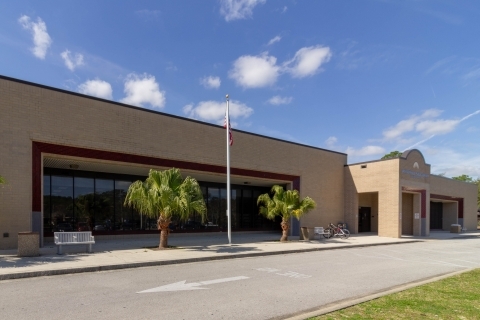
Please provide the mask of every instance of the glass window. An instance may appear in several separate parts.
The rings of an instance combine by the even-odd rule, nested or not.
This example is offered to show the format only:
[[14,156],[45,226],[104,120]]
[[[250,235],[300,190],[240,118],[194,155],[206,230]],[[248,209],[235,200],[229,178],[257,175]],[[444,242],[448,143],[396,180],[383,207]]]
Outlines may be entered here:
[[207,228],[215,228],[219,226],[219,220],[220,200],[219,189],[217,188],[213,188],[209,187],[208,189],[208,193],[207,216]]
[[235,189],[231,189],[231,225],[232,229],[235,229],[239,227],[238,224],[238,219],[239,217],[237,215],[237,190]]
[[222,188],[221,190],[220,188],[220,199],[219,218],[219,226],[223,228],[227,228],[228,224],[228,220],[226,215],[227,207],[227,190],[226,188]]
[[252,212],[253,203],[252,196],[252,190],[248,189],[243,189],[242,192],[243,197],[242,198],[242,211],[241,228],[251,228]]
[[116,220],[115,225],[115,229],[120,230],[133,230],[135,227],[132,218],[132,208],[128,206],[124,206],[125,199],[128,189],[131,184],[131,181],[121,181],[117,180],[115,183],[115,216]]
[[114,180],[99,179],[95,179],[95,220],[94,231],[109,231],[114,230],[114,225],[115,221],[114,216]]
[[50,190],[51,186],[50,179],[51,179],[50,175],[44,175],[43,180],[43,210],[44,228],[44,232],[52,232],[51,207],[50,198]]
[[257,200],[260,194],[260,191],[258,190],[253,190],[253,199],[252,204],[253,216],[254,218],[252,222],[253,222],[253,228],[262,228],[262,222],[265,220],[264,217],[259,214],[259,210],[257,204]]
[[73,177],[63,176],[51,176],[51,223],[53,231],[73,231]]
[[79,231],[92,231],[95,225],[94,206],[94,179],[90,178],[74,177],[74,191],[75,205],[74,209],[75,223],[75,229]]

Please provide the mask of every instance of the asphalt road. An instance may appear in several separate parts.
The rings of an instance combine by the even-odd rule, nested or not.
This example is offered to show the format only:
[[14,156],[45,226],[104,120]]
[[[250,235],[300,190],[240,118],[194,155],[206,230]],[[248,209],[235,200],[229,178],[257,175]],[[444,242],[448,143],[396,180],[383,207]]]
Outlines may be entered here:
[[0,318],[5,319],[229,319],[261,319],[280,318],[317,308],[344,299],[363,296],[411,282],[465,269],[480,267],[480,238],[443,240],[414,243],[261,257],[122,270],[116,271],[78,274],[4,281],[0,281]]

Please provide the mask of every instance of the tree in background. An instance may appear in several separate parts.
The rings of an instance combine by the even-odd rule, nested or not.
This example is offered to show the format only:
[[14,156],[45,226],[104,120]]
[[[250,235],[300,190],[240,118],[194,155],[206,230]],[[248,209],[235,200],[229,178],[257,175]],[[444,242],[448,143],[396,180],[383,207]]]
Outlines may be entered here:
[[0,176],[0,184],[6,184],[6,179],[4,177]]
[[477,208],[480,209],[480,178],[474,179],[468,175],[462,174],[462,175],[455,177],[453,177],[451,178],[460,181],[462,181],[476,184],[478,189],[477,204]]
[[290,225],[290,219],[292,216],[298,219],[309,211],[316,207],[315,201],[308,196],[300,200],[299,192],[296,190],[289,190],[285,191],[283,187],[278,185],[274,185],[271,190],[273,195],[272,199],[268,193],[260,195],[257,200],[257,205],[259,205],[259,212],[267,218],[271,220],[274,220],[276,216],[281,216],[282,220],[281,224],[282,230],[282,236],[280,241],[288,241],[288,233]]
[[199,213],[203,222],[207,211],[202,192],[198,183],[194,178],[188,177],[183,179],[178,169],[173,168],[165,171],[150,170],[149,175],[145,181],[137,181],[131,184],[127,192],[124,204],[132,207],[141,213],[151,218],[157,218],[157,227],[160,231],[160,241],[159,248],[162,249],[168,248],[168,241],[169,225],[173,218],[183,221],[189,219],[194,212]]
[[398,151],[393,151],[389,153],[384,155],[381,159],[383,160],[388,159],[397,158],[401,156],[402,154],[402,152]]
[[460,181],[469,182],[474,182],[474,179],[468,175],[463,174],[461,175],[456,177],[452,177],[452,179]]

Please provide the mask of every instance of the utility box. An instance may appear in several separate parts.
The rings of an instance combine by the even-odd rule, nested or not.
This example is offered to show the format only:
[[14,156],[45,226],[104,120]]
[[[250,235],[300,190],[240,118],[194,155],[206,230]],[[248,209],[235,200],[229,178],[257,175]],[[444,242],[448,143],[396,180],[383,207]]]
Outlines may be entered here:
[[21,257],[26,257],[39,256],[39,232],[18,232],[18,251],[17,255]]
[[461,233],[461,225],[457,224],[452,224],[450,229],[450,233]]

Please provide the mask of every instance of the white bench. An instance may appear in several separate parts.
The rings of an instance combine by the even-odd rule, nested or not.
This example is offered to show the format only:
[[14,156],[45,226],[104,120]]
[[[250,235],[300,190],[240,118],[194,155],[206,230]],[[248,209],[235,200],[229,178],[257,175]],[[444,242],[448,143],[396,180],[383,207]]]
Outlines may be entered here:
[[85,232],[54,232],[54,239],[55,243],[58,247],[57,248],[57,254],[62,254],[62,245],[76,245],[85,244],[87,252],[90,253],[92,252],[92,246],[95,242],[93,237],[91,231],[87,231]]
[[316,240],[315,236],[321,236],[330,234],[330,232],[329,231],[325,232],[327,231],[322,227],[314,227],[314,237]]

